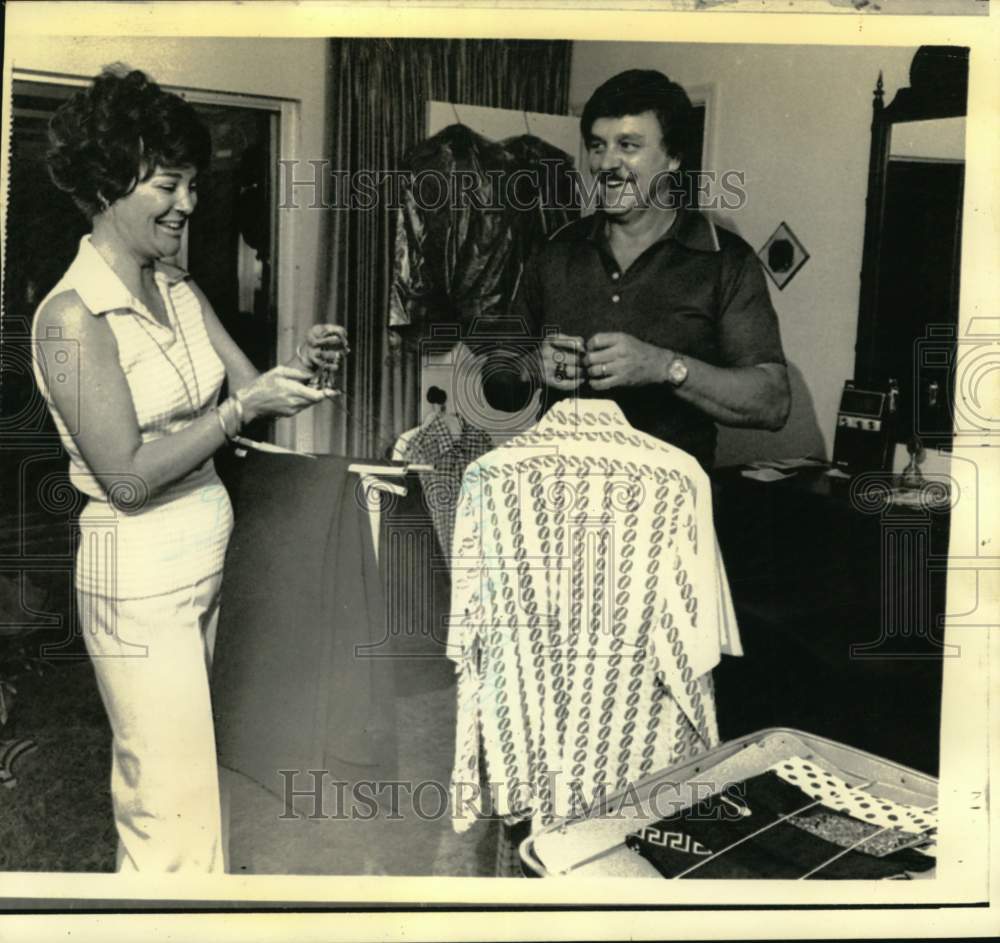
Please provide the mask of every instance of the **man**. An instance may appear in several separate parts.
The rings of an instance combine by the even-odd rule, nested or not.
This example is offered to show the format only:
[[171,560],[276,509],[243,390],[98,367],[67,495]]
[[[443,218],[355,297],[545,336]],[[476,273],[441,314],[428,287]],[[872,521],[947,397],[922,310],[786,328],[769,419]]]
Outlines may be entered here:
[[630,70],[613,77],[596,90],[583,111],[581,129],[598,187],[599,212],[564,226],[527,265],[511,313],[539,343],[510,370],[494,357],[484,375],[486,399],[496,408],[512,411],[524,406],[536,386],[542,385],[544,405],[572,395],[613,399],[633,426],[694,454],[707,470],[715,459],[716,424],[778,430],[786,420],[791,400],[777,322],[758,260],[747,243],[671,197],[671,178],[684,162],[692,105],[682,88],[657,71]]

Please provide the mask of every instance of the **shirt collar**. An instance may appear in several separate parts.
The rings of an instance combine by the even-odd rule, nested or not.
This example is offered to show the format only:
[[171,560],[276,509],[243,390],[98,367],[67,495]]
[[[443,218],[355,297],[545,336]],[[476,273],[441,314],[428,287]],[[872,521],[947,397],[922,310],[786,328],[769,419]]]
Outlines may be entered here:
[[[720,247],[714,223],[700,212],[695,210],[679,208],[671,227],[656,242],[675,240],[687,248],[707,252],[719,252]],[[599,244],[605,237],[605,214],[598,210],[593,216],[593,222],[586,233],[586,239]]]
[[613,428],[630,432],[635,431],[625,417],[619,405],[613,400],[570,396],[554,403],[528,433],[543,432],[551,426],[569,427],[577,433]]
[[[92,244],[89,233],[81,239],[78,252],[67,273],[67,279],[92,314],[99,315],[122,308],[137,310],[145,313],[145,306],[130,292],[110,265]],[[156,260],[154,264],[154,277],[169,286],[188,278],[188,273],[179,267]]]

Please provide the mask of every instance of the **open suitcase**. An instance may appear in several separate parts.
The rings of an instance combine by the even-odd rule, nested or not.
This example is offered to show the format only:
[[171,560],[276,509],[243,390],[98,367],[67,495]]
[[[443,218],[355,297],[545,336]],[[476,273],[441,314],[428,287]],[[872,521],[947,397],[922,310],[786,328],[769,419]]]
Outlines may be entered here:
[[[679,812],[723,790],[726,785],[758,775],[774,764],[797,756],[816,763],[851,784],[872,783],[867,790],[871,795],[929,810],[937,801],[937,779],[831,740],[788,728],[769,728],[726,742],[694,759],[653,774],[635,783],[631,789],[608,796],[606,801],[583,817],[555,822],[527,838],[518,849],[527,872],[538,876],[621,877],[645,877],[663,879],[653,865],[625,847],[625,837],[662,817],[663,796],[669,796],[671,812]],[[933,869],[918,876],[933,877]]]

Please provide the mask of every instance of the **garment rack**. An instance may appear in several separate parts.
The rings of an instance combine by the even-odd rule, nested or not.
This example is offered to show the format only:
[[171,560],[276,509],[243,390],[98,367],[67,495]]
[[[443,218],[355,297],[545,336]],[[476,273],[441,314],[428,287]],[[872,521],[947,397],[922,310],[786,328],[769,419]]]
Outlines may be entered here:
[[[385,464],[359,462],[350,464],[347,468],[349,472],[361,475],[373,475],[393,477],[403,477],[412,472],[432,472],[436,469],[433,464],[419,463]],[[281,454],[313,459],[318,457],[313,454],[294,450],[268,443],[249,439],[237,435],[231,441],[240,449],[249,449],[272,454]]]
[[[386,478],[401,478],[411,472],[434,472],[434,466],[430,464],[382,464],[359,462],[348,465],[348,472],[359,476],[366,500],[371,491],[388,492],[404,498],[407,494],[407,488],[399,482],[382,480]],[[232,440],[237,449],[237,455],[245,455],[247,450],[315,459],[317,455],[297,451],[265,442],[260,442],[236,435]],[[379,551],[379,506],[369,502],[368,510],[376,559]]]

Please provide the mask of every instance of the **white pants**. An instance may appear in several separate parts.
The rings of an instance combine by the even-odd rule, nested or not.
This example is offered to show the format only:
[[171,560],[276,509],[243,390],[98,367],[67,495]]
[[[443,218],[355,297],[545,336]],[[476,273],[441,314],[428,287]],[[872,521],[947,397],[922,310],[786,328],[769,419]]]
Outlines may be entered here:
[[191,871],[220,874],[224,870],[219,781],[209,685],[209,671],[217,626],[221,573],[179,591],[143,599],[113,600],[79,591],[81,626],[113,733],[111,791],[119,843],[119,870],[147,872]]

